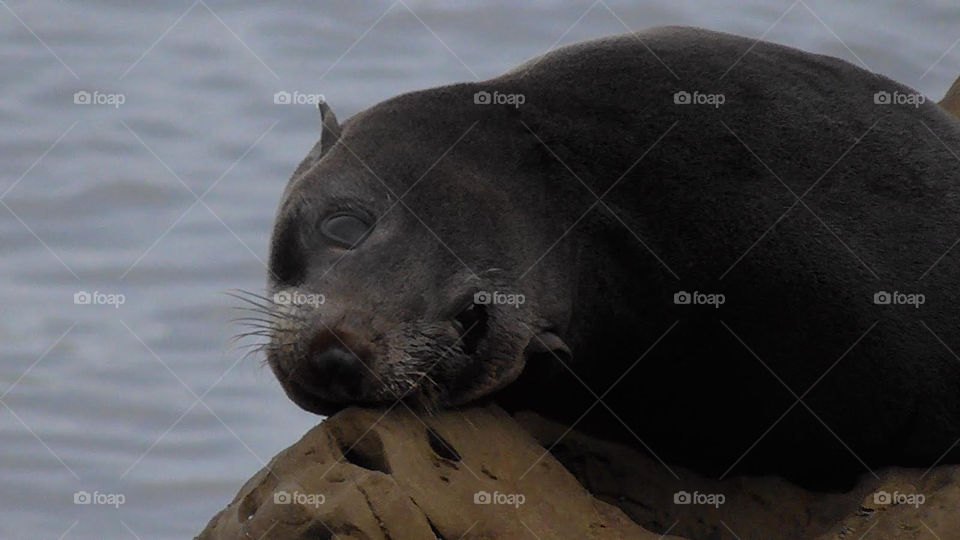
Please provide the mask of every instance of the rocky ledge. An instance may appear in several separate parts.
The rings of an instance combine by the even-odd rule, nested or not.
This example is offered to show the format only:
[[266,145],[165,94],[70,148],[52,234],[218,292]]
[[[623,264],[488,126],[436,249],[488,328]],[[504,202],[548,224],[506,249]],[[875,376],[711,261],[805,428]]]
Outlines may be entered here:
[[774,477],[733,478],[722,481],[706,479],[684,469],[665,467],[653,458],[623,446],[597,440],[527,412],[512,417],[494,406],[416,416],[401,406],[387,412],[349,408],[323,422],[277,456],[243,486],[233,501],[210,521],[198,540],[273,539],[405,540],[410,539],[655,539],[660,538],[719,539],[960,539],[960,466],[943,466],[929,470],[888,469],[865,475],[853,490],[839,494],[813,493]]

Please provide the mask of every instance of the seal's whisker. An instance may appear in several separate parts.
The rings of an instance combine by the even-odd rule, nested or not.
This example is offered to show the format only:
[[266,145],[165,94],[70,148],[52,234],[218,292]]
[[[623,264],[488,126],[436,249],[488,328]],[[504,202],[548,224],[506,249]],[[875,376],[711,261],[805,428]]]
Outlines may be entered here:
[[249,349],[262,350],[268,346],[268,342],[257,342],[259,343],[236,344],[233,346],[237,349]]
[[[262,350],[262,347],[258,345],[248,345],[240,347],[237,347],[237,350],[243,350],[245,351],[240,361],[245,361],[249,356],[257,354]],[[260,363],[266,363],[265,361]]]
[[273,299],[269,297],[243,289],[237,288],[224,292],[227,294],[235,297],[239,295],[244,295],[270,303],[275,303]]
[[223,292],[228,296],[235,298],[248,303],[253,303],[256,305],[273,305],[274,303],[272,299],[264,297],[239,289]]
[[271,299],[263,300],[268,303],[266,305],[253,299],[237,294],[235,294],[227,291],[227,295],[257,307],[271,311],[276,311],[277,309],[276,305]]
[[287,342],[272,342],[262,343],[263,349],[266,351],[279,351],[283,349],[292,349],[292,352],[296,352],[299,350],[297,342],[293,341],[289,341]]
[[234,335],[233,338],[234,340],[246,337],[255,336],[272,337],[274,333],[272,329],[266,328],[255,328]]
[[[437,387],[436,381],[432,379],[429,375],[429,370],[426,371],[409,371],[408,373],[410,377],[407,377],[408,380],[406,382],[413,388],[418,388],[423,380]],[[413,376],[417,376],[416,380],[413,380]]]
[[243,322],[241,323],[235,323],[239,326],[247,328],[255,328],[267,330],[274,330],[274,325],[269,322]]
[[[245,330],[256,332],[262,332],[269,337],[272,337],[273,333],[273,328],[269,326],[265,326],[257,325],[250,324],[245,326]],[[236,334],[238,338],[242,334]]]
[[272,324],[274,323],[274,321],[261,317],[239,317],[230,320],[231,323],[244,324],[251,322],[257,323]]
[[262,308],[253,308],[245,306],[235,306],[230,309],[246,311],[272,317],[278,318],[292,316],[288,314],[288,313],[276,310],[269,310]]
[[273,335],[273,331],[268,328],[263,329],[255,329],[240,333],[235,336],[240,337],[251,335],[265,335],[269,336]]
[[[263,344],[257,344],[260,346],[251,346],[248,351],[244,353],[243,358],[242,356],[241,361],[245,361],[249,357],[258,353],[263,350]],[[263,367],[270,364],[268,362],[265,358],[260,362],[260,366]]]
[[439,386],[437,382],[431,377],[426,373],[423,373],[421,379],[425,380],[429,383],[435,388],[439,388]]
[[257,330],[271,332],[275,331],[273,325],[258,323],[247,323],[238,326],[242,326],[241,330]]
[[252,336],[238,336],[229,340],[233,348],[240,349],[258,348],[264,350],[268,347],[268,343],[266,341],[262,341],[247,343],[241,343],[241,341],[248,338]]

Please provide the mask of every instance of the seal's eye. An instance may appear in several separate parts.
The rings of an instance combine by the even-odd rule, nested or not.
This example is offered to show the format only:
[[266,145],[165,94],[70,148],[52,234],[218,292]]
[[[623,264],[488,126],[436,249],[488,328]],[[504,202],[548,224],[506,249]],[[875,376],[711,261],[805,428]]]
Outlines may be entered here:
[[353,248],[360,244],[365,238],[371,227],[362,219],[354,215],[346,214],[338,214],[329,217],[324,220],[321,225],[321,232],[329,239],[349,249]]

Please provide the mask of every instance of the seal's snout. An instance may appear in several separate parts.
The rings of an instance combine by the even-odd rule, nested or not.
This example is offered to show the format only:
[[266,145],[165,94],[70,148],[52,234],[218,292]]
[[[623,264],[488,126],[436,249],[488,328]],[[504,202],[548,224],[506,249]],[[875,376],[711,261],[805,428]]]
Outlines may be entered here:
[[359,358],[353,353],[344,349],[337,344],[318,354],[313,354],[310,358],[311,367],[317,383],[322,386],[329,395],[328,397],[339,401],[348,401],[357,398],[360,394],[364,367]]
[[343,403],[349,403],[358,400],[362,395],[368,369],[365,362],[369,362],[370,352],[353,333],[339,330],[323,329],[310,342],[305,360],[307,367],[307,386],[317,392],[325,399]]

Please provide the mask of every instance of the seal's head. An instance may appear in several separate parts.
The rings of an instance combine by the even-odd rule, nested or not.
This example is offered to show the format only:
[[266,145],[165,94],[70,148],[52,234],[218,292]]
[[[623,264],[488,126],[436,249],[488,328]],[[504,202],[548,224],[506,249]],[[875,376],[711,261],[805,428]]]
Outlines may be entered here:
[[564,311],[545,295],[521,284],[535,282],[548,289],[552,284],[545,266],[536,264],[550,248],[550,242],[541,242],[537,223],[549,221],[528,208],[534,198],[517,197],[498,183],[518,179],[490,178],[477,163],[489,163],[490,156],[477,155],[476,148],[490,145],[489,136],[476,127],[479,120],[450,117],[429,108],[454,98],[441,92],[426,109],[412,94],[392,99],[351,119],[342,128],[326,104],[320,105],[323,135],[291,178],[280,205],[271,242],[269,290],[264,306],[269,314],[267,360],[289,396],[302,408],[327,415],[349,405],[380,406],[401,401],[425,408],[456,406],[502,388],[518,377],[531,353],[569,352],[557,335],[554,314]]

